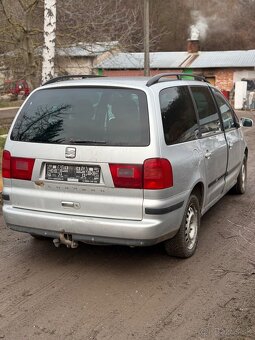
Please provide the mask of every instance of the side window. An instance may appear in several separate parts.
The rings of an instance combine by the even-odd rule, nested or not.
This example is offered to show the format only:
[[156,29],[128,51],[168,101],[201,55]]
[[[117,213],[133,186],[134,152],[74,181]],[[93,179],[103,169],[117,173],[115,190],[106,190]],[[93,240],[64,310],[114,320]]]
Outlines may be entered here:
[[202,136],[206,136],[212,134],[223,131],[222,130],[217,108],[213,100],[211,93],[207,87],[199,86],[192,86],[191,91],[195,101],[199,117],[199,120]]
[[227,130],[234,128],[235,128],[235,121],[233,115],[232,110],[229,104],[224,98],[219,91],[215,90],[217,89],[212,89],[213,92],[222,117],[224,129]]
[[196,139],[196,131],[198,131],[198,126],[195,112],[193,104],[188,88],[185,86],[181,86],[179,87],[175,87],[167,88],[161,91],[159,96],[163,126],[165,139],[167,145],[178,143],[185,142]]

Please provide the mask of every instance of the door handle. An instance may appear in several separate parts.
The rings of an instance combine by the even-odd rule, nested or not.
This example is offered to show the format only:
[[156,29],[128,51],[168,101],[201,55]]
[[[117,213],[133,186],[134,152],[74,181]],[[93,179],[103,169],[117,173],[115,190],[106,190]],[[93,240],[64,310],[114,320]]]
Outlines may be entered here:
[[210,159],[212,154],[211,152],[207,151],[205,154],[205,158],[208,159]]
[[63,207],[73,208],[74,206],[74,202],[68,202],[70,201],[66,202],[68,201],[62,201],[61,204]]
[[71,208],[80,209],[80,203],[76,202],[66,201],[62,201],[61,203],[62,207],[67,208]]

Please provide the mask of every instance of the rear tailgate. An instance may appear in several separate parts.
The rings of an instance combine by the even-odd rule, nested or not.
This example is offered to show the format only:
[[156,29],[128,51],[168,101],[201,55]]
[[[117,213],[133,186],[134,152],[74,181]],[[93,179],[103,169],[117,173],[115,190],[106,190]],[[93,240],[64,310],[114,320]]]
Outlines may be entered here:
[[[45,146],[40,146],[40,152],[36,151],[37,145],[29,144],[30,152],[26,152],[26,156],[33,155],[33,150],[39,157],[36,158],[31,181],[15,179],[12,179],[12,202],[13,206],[20,208],[84,216],[123,219],[142,220],[143,194],[143,189],[115,188],[109,166],[109,162],[114,163],[114,160],[124,161],[128,158],[137,161],[140,156],[135,154],[134,150],[118,150],[106,147],[102,151],[102,147],[80,146],[76,148],[77,156],[75,160],[59,159],[55,158],[56,154],[65,154],[66,146],[54,145],[54,152],[49,152],[46,147],[44,151],[41,149]],[[79,182],[81,174],[62,172],[62,176],[56,178],[56,174],[63,166],[71,171],[78,170],[82,171],[86,178]],[[49,154],[47,159],[40,157],[42,153]],[[126,157],[114,156],[119,152]],[[112,160],[107,157],[106,154],[113,155]],[[20,151],[12,152],[17,156]],[[100,159],[100,162],[94,161]],[[49,168],[47,176],[47,167]],[[142,160],[138,161],[142,164]]]

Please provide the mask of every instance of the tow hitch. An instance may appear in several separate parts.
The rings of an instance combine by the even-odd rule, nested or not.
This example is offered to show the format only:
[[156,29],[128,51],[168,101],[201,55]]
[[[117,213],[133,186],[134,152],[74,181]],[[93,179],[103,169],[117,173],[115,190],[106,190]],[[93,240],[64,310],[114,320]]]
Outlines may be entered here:
[[76,241],[72,240],[72,235],[68,234],[63,231],[62,230],[59,234],[59,238],[55,238],[53,241],[54,245],[58,248],[62,244],[66,245],[67,248],[77,248],[79,244]]

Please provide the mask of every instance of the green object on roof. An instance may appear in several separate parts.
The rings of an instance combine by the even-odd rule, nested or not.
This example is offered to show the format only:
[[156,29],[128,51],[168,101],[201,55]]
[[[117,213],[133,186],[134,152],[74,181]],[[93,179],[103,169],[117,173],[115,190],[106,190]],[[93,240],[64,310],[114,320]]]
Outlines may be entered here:
[[[191,74],[192,76],[193,72],[193,69],[185,69],[184,68],[183,73],[187,74]],[[185,76],[181,78],[183,79],[192,80],[193,78],[194,77]]]

